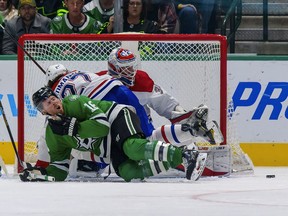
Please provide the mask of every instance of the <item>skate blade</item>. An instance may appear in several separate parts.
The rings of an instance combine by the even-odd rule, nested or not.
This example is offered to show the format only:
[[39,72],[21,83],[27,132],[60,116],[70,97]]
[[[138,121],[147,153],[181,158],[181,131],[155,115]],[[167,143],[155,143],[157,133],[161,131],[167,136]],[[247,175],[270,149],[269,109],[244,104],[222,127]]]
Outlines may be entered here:
[[207,153],[199,153],[199,156],[198,154],[196,165],[191,176],[191,180],[193,181],[197,181],[201,176],[205,168],[207,159]]

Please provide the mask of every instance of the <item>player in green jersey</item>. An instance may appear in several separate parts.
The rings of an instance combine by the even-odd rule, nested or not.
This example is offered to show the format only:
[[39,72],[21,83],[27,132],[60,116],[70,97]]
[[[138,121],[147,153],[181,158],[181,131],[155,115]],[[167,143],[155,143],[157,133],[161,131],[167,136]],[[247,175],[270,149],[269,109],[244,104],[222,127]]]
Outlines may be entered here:
[[[184,162],[186,169],[186,178],[196,180],[200,177],[205,166],[207,154],[184,148],[179,148],[161,141],[150,141],[145,138],[140,126],[139,120],[132,107],[113,102],[93,100],[85,96],[81,96],[71,95],[66,97],[61,101],[49,87],[43,87],[33,94],[33,103],[42,114],[50,116],[46,130],[46,140],[51,160],[50,165],[45,169],[38,170],[37,168],[33,167],[26,169],[20,175],[21,181],[34,181],[38,179],[31,178],[35,172],[54,177],[56,181],[64,181],[68,174],[70,154],[72,149],[77,149],[83,151],[90,151],[96,156],[95,160],[100,162],[111,163],[117,175],[121,177],[128,182],[134,179],[143,179],[175,167]],[[197,123],[193,122],[194,123],[182,125],[183,129],[193,134],[198,133],[193,126]]]
[[102,23],[87,15],[82,12],[83,10],[84,4],[84,0],[64,0],[66,7],[67,5],[68,13],[63,15],[64,16],[58,16],[53,19],[50,26],[51,30],[49,31],[52,33],[64,34],[75,33],[85,34],[92,33],[98,33],[100,30],[101,25],[102,27]]
[[109,18],[114,15],[114,0],[93,0],[88,3],[84,5],[83,12],[89,16],[92,17],[97,20],[104,24],[109,22]]

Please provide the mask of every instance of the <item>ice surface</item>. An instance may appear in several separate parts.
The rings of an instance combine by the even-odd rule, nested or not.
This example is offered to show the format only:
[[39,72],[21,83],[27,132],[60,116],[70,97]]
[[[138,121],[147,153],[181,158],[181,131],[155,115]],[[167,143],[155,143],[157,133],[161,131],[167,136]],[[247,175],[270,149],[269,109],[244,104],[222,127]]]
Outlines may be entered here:
[[[105,181],[73,182],[30,182],[26,183],[19,180],[17,176],[4,176],[0,177],[0,195],[1,216],[18,216],[22,215],[49,216],[88,216],[92,215],[107,216],[188,216],[247,216],[277,216],[288,215],[288,168],[270,167],[256,167],[254,174],[236,175],[221,178],[215,177],[200,178],[198,182],[191,182],[185,179],[177,178],[148,179],[146,182],[136,181],[127,184],[120,179],[112,176]],[[266,178],[267,174],[272,174],[276,176],[275,178]]]

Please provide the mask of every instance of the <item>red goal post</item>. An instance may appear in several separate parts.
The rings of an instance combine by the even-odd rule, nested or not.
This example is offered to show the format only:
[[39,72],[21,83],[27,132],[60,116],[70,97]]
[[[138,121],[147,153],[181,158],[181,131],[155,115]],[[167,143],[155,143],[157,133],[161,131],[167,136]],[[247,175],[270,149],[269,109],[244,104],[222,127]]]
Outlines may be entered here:
[[[222,144],[226,144],[229,127],[227,120],[228,97],[227,90],[227,48],[226,37],[220,35],[198,34],[189,34],[185,35],[173,34],[166,35],[148,34],[107,34],[100,35],[88,34],[84,35],[76,34],[32,34],[28,35],[23,35],[19,40],[20,45],[25,49],[40,66],[45,71],[49,65],[59,63],[63,64],[70,70],[76,69],[84,71],[96,72],[107,69],[107,61],[110,51],[114,48],[121,46],[129,49],[133,51],[137,54],[139,60],[138,64],[141,69],[149,73],[152,78],[166,90],[179,100],[182,106],[188,110],[202,103],[207,104],[210,110],[208,120],[216,120],[219,124],[225,140]],[[44,121],[44,117],[32,106],[32,94],[41,87],[45,85],[45,75],[33,61],[18,46],[18,148],[21,159],[25,161],[35,161],[35,154],[37,154],[36,143],[40,136]],[[161,126],[158,124],[164,124],[168,121],[153,114],[155,127]],[[33,146],[31,150],[28,146]]]

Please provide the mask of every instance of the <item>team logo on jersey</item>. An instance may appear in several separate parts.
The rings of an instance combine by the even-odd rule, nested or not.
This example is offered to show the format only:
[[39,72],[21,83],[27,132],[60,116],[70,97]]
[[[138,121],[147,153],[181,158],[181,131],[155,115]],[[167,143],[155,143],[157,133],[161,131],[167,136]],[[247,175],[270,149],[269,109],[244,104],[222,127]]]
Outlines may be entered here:
[[70,101],[74,101],[80,96],[78,95],[71,95],[69,98]]
[[94,146],[93,146],[97,141],[97,139],[95,138],[85,138],[83,139],[78,136],[74,136],[74,138],[75,138],[77,142],[77,147],[75,148],[88,151],[92,151],[94,148]]

